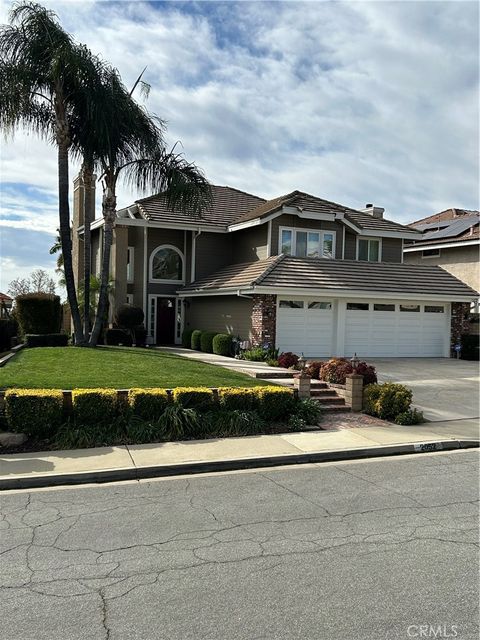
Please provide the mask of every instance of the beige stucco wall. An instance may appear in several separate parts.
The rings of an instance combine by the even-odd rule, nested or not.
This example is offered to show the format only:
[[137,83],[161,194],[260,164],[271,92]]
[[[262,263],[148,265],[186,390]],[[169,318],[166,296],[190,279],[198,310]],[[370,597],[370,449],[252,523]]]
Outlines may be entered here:
[[185,313],[185,328],[209,331],[217,331],[221,333],[227,333],[235,336],[239,335],[244,340],[251,338],[251,326],[252,300],[235,296],[220,296],[216,297],[206,297],[190,298]]
[[458,278],[477,291],[480,289],[480,264],[479,245],[474,246],[442,249],[440,257],[428,257],[422,258],[421,252],[404,253],[404,262],[426,265],[438,265]]

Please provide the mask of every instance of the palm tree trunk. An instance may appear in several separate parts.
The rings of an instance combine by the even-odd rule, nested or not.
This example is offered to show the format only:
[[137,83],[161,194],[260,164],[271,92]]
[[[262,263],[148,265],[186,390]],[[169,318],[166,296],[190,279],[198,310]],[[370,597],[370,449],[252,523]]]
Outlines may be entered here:
[[92,196],[92,186],[93,172],[91,164],[85,160],[82,167],[82,178],[84,186],[84,311],[83,328],[85,340],[89,340],[90,326],[90,299],[91,261],[91,224],[94,214],[91,210]]
[[111,248],[113,241],[113,233],[116,215],[116,197],[112,188],[107,186],[103,198],[102,206],[104,221],[104,236],[102,265],[98,303],[94,325],[90,339],[90,346],[96,346],[106,315],[108,299],[108,287],[110,268],[110,262]]
[[74,340],[75,344],[81,344],[84,340],[81,318],[76,294],[72,258],[72,245],[70,223],[69,196],[69,170],[68,147],[68,140],[65,135],[57,135],[58,143],[58,175],[59,197],[59,211],[60,233],[62,248],[67,295],[74,327]]

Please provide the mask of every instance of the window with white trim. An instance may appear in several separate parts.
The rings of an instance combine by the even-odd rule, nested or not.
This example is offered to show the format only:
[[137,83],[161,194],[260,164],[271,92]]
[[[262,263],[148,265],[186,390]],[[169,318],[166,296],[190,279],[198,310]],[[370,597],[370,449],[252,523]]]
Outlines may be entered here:
[[184,260],[181,251],[172,245],[163,245],[153,251],[150,258],[150,281],[155,282],[183,282],[184,278]]
[[361,261],[378,262],[380,261],[380,240],[372,238],[357,238],[357,260]]
[[279,248],[278,252],[299,257],[328,258],[335,258],[335,232],[331,231],[300,229],[280,228]]
[[440,255],[440,249],[426,249],[422,251],[422,258],[437,257],[441,256]]
[[134,247],[129,246],[127,249],[127,282],[132,283],[134,280]]

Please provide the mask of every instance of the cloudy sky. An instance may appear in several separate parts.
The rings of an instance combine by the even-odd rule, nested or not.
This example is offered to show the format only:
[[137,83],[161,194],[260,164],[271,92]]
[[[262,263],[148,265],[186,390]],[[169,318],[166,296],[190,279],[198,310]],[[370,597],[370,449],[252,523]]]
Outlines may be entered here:
[[[387,217],[405,223],[451,206],[478,208],[479,141],[478,40],[478,3],[461,1],[339,2],[159,2],[71,0],[62,2],[43,2],[57,12],[63,24],[77,39],[118,67],[128,87],[146,65],[146,80],[153,86],[146,106],[168,122],[168,143],[181,141],[187,158],[201,166],[212,183],[232,186],[269,198],[297,189],[360,209],[367,201],[385,207]],[[6,291],[9,281],[39,267],[51,270],[54,262],[48,253],[57,224],[56,149],[22,131],[11,141],[1,144],[1,259],[0,290]],[[120,188],[119,205],[126,205],[142,195]],[[0,22],[7,22],[8,2],[0,7]]]

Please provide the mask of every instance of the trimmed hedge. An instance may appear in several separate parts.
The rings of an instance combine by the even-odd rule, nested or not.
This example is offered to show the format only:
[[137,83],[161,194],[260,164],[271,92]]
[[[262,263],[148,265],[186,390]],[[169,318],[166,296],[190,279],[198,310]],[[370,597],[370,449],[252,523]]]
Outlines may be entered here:
[[202,331],[197,329],[198,330],[193,330],[191,336],[191,348],[194,350],[200,351],[201,349],[201,339]]
[[115,329],[107,329],[105,332],[105,344],[111,346],[118,346],[121,344],[125,346],[132,346],[132,337],[125,332],[121,329],[113,328]]
[[217,334],[214,332],[202,332],[200,339],[200,347],[202,352],[207,353],[213,353],[213,340]]
[[169,396],[165,389],[158,388],[146,389],[134,388],[129,390],[128,395],[128,400],[130,408],[134,414],[145,420],[154,420],[159,418],[163,413],[169,402]]
[[218,389],[218,396],[221,407],[230,411],[237,410],[246,411],[257,410],[259,409],[260,401],[258,394],[254,388],[244,388],[227,387]]
[[32,293],[16,296],[16,303],[15,312],[20,328],[22,334],[51,334],[58,333],[61,327],[62,313],[59,296],[41,293]]
[[480,335],[475,335],[465,334],[461,336],[461,359],[466,360],[480,360]]
[[393,420],[401,414],[407,413],[410,409],[412,398],[412,391],[403,385],[392,383],[386,383],[382,384],[370,384],[365,387],[363,396],[364,402],[364,410],[367,414],[387,420]]
[[228,357],[232,355],[233,339],[231,335],[227,334],[217,334],[213,339],[212,345],[214,354]]
[[213,407],[215,398],[212,389],[204,387],[179,387],[174,389],[172,393],[173,397],[173,400],[185,408],[192,408],[202,410],[207,410]]
[[118,408],[117,393],[116,389],[101,388],[96,389],[76,389],[72,390],[72,405],[74,418],[77,423],[91,426],[112,420],[116,416]]
[[182,339],[181,337],[183,347],[186,348],[190,349],[192,344],[191,340],[193,332],[193,330],[191,329],[185,329],[182,333]]
[[40,389],[10,389],[5,392],[5,412],[9,428],[16,432],[22,432],[31,437],[46,437],[53,436],[61,425],[63,420],[63,395],[60,390]]
[[267,420],[280,420],[290,415],[294,410],[296,399],[293,390],[288,388],[276,386],[268,386],[264,387],[259,387],[254,390],[260,402],[259,412],[262,417]]
[[66,334],[58,333],[53,334],[29,334],[25,335],[25,340],[26,346],[31,348],[38,347],[64,347],[68,345],[68,337]]
[[7,318],[5,319],[0,319],[0,352],[6,351],[11,348],[11,339],[17,335],[18,331],[18,325],[17,321],[13,318]]

